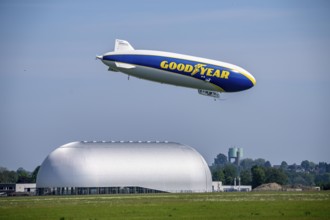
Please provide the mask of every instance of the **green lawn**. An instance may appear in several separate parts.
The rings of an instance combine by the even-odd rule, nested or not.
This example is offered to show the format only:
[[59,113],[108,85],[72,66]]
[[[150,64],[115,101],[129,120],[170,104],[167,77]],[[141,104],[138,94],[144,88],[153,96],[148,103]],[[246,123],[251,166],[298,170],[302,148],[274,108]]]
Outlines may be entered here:
[[80,196],[58,196],[4,197],[0,197],[0,219],[66,219],[134,219],[241,219],[282,219],[330,219],[330,192],[276,192],[272,193],[250,192],[248,193],[218,193],[196,194],[156,194],[114,195]]

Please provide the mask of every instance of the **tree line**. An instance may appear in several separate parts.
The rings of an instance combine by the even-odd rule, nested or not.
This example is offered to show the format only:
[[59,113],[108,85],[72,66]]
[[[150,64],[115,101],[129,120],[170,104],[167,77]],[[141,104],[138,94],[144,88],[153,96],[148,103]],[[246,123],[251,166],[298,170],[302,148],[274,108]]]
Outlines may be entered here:
[[[330,189],[330,164],[323,162],[316,163],[306,160],[302,161],[299,165],[295,164],[290,165],[284,161],[279,166],[272,166],[270,162],[260,158],[255,160],[248,158],[240,160],[239,164],[231,163],[224,154],[220,153],[214,160],[214,162],[210,167],[213,181],[222,181],[224,185],[234,185],[234,180],[240,178],[240,185],[250,185],[254,188],[262,184],[275,182],[282,185],[301,186],[319,186],[323,189],[328,190]],[[32,172],[28,171],[21,167],[15,171],[11,171],[4,167],[0,167],[0,183],[35,183],[40,166],[37,166]]]
[[33,172],[28,171],[21,167],[19,168],[15,171],[11,171],[4,167],[0,167],[0,183],[35,183],[40,166],[37,166],[34,170]]
[[214,163],[210,167],[213,181],[222,181],[224,185],[234,185],[234,179],[240,177],[240,181],[241,185],[250,185],[254,188],[262,184],[275,182],[281,185],[298,186],[319,186],[324,190],[330,189],[330,164],[323,162],[316,163],[306,160],[302,161],[299,165],[295,164],[290,165],[284,161],[279,166],[272,166],[270,162],[260,158],[255,160],[248,158],[240,160],[239,164],[229,162],[226,155],[221,153],[214,159]]

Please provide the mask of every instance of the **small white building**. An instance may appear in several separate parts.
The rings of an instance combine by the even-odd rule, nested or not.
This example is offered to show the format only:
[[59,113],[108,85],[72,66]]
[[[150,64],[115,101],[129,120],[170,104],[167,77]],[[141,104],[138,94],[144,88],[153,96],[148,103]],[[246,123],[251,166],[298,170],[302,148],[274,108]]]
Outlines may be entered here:
[[30,195],[35,195],[36,191],[36,183],[4,183],[0,184],[0,195],[4,195],[2,196],[9,195],[19,195],[23,194]]
[[18,183],[17,185],[16,183],[15,192],[24,192],[35,193],[36,189],[36,183]]
[[222,185],[222,182],[220,181],[213,181],[212,184],[212,191],[215,192],[231,192],[235,191],[244,192],[250,192],[252,190],[252,186],[248,185]]
[[222,192],[222,182],[220,181],[213,181],[212,184],[212,191],[215,192]]

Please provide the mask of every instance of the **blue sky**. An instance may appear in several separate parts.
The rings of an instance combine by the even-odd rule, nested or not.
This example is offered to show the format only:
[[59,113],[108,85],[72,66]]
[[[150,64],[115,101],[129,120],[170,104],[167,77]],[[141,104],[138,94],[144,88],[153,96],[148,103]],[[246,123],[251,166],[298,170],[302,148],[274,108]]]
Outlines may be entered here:
[[[0,165],[12,169],[22,167],[32,171],[54,149],[68,142],[80,140],[166,140],[179,142],[193,147],[201,153],[210,165],[217,153],[227,153],[229,147],[235,146],[244,148],[244,157],[268,159],[273,165],[285,161],[296,164],[306,159],[316,162],[330,162],[330,116],[330,95],[328,67],[330,59],[330,4],[326,1],[177,1],[92,1],[84,3],[73,1],[13,1],[0,2],[0,104]],[[167,51],[203,57],[232,63],[245,68],[255,76],[257,84],[254,88],[240,93],[224,94],[226,101],[218,101],[199,95],[196,90],[160,84],[133,78],[128,81],[126,75],[107,71],[107,67],[94,57],[112,50],[116,38],[128,40],[136,49],[147,49]]]

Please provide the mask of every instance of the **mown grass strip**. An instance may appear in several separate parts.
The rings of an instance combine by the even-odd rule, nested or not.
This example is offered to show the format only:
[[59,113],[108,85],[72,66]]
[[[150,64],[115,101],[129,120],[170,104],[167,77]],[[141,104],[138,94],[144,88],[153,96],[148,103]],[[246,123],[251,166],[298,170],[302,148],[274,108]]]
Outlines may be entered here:
[[59,196],[27,197],[4,197],[0,198],[0,219],[60,219],[64,220],[69,219],[177,219],[287,219],[330,219],[330,192],[281,192],[269,193],[252,192],[248,193],[218,193],[196,194],[156,194],[114,195],[80,196]]

